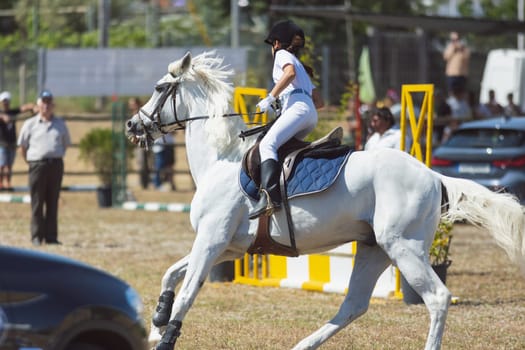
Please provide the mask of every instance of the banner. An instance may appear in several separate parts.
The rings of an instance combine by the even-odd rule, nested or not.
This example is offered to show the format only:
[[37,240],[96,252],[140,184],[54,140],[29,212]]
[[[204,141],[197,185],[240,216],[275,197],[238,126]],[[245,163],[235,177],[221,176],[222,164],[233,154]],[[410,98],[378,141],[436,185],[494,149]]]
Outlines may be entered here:
[[372,73],[370,63],[370,56],[368,47],[364,47],[361,54],[359,62],[358,81],[360,87],[359,90],[359,95],[361,102],[369,104],[375,101],[376,97]]

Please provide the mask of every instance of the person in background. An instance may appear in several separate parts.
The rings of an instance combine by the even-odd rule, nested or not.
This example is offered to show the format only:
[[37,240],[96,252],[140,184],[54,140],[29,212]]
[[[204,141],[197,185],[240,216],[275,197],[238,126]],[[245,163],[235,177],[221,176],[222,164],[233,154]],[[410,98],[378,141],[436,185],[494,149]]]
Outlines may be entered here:
[[450,106],[447,102],[445,94],[440,90],[436,90],[434,94],[434,103],[435,113],[433,135],[433,145],[438,145],[441,141],[443,137],[444,130],[446,126],[450,121],[452,116],[452,110]]
[[153,182],[156,189],[160,189],[164,181],[168,181],[173,192],[176,188],[173,179],[173,169],[175,161],[174,150],[175,139],[172,133],[168,133],[154,141],[153,148],[152,146],[154,157],[154,178]]
[[[137,168],[138,166],[139,174],[140,184],[143,189],[147,189],[150,181],[150,164],[152,163],[150,159],[150,152],[146,149],[138,147],[136,149]],[[131,97],[128,101],[128,111],[133,115],[137,114],[142,105],[141,100],[137,97]]]
[[443,56],[446,63],[446,68],[445,72],[449,94],[455,90],[466,94],[468,71],[469,71],[470,51],[464,42],[460,38],[459,34],[456,32],[451,32],[449,36],[450,40],[444,51]]
[[465,93],[456,87],[457,88],[453,88],[452,93],[446,101],[451,109],[451,117],[448,122],[443,131],[441,138],[441,144],[447,141],[451,135],[463,122],[471,120],[473,117],[472,111],[469,102]]
[[454,88],[451,94],[446,101],[451,109],[451,118],[457,120],[461,123],[468,120],[472,119],[472,111],[468,102],[466,93],[462,91],[458,88]]
[[487,106],[484,104],[479,103],[478,95],[473,92],[474,91],[469,91],[468,97],[469,103],[472,113],[472,118],[475,120],[480,120],[484,119],[489,118],[491,117],[491,113]]
[[16,119],[19,114],[28,111],[32,111],[34,107],[34,104],[25,104],[17,108],[10,107],[11,97],[10,92],[5,91],[0,94],[0,102],[1,106],[0,113],[0,189],[10,189],[11,187],[12,167],[15,159],[16,153],[17,136],[16,133]]
[[508,93],[507,96],[507,104],[504,108],[504,112],[506,116],[519,116],[523,113],[522,112],[520,107],[514,103],[513,97],[513,93]]
[[490,112],[492,117],[502,115],[504,112],[504,108],[497,102],[495,92],[492,88],[488,91],[488,95],[489,99],[487,103],[485,103],[485,105],[488,109]]
[[401,110],[401,103],[399,96],[396,91],[392,88],[391,88],[387,90],[385,98],[383,100],[383,105],[381,106],[376,106],[379,107],[385,107],[389,108],[389,109],[396,120],[396,115],[400,116]]
[[165,166],[163,170],[163,178],[166,183],[167,181],[170,186],[171,191],[176,191],[176,186],[174,180],[174,176],[175,168],[174,170],[176,160],[175,149],[175,137],[174,133],[171,133],[171,141],[166,148],[164,155],[165,155]]
[[58,240],[58,204],[64,171],[63,158],[67,148],[71,143],[69,131],[64,120],[55,116],[53,96],[49,90],[43,90],[37,99],[38,114],[25,121],[21,129],[18,139],[22,157],[29,164],[29,188],[31,200],[31,235],[32,243],[37,246],[43,243],[50,244],[61,244]]
[[389,108],[385,107],[372,109],[371,113],[370,126],[373,132],[368,139],[364,147],[365,151],[380,148],[389,148],[400,149],[401,135],[401,131],[398,129],[394,129],[395,120]]
[[457,119],[451,119],[451,120],[444,129],[441,141],[441,144],[445,144],[450,138],[455,130],[460,126],[461,122]]

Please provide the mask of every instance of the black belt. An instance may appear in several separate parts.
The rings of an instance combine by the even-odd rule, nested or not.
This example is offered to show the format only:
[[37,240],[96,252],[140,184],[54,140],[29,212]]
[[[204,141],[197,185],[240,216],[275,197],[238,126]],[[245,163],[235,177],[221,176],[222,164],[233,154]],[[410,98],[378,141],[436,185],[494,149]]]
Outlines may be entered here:
[[32,161],[29,161],[29,163],[42,164],[48,164],[62,161],[62,158],[44,158],[44,159]]

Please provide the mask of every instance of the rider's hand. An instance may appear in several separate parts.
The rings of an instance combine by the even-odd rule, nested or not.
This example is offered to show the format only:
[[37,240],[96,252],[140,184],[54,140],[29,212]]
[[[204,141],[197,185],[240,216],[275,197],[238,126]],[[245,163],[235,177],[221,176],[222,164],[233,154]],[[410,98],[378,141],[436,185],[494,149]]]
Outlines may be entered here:
[[273,104],[276,100],[276,98],[270,94],[268,94],[268,96],[259,102],[257,105],[261,112],[265,112],[269,110],[269,108],[272,108],[272,102]]

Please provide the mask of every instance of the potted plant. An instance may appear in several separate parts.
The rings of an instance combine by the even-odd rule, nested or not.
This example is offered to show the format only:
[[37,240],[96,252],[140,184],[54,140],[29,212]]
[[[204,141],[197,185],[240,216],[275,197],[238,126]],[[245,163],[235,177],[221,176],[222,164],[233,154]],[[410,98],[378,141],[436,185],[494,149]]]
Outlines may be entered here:
[[[114,142],[112,130],[108,128],[93,128],[81,138],[79,145],[79,158],[87,163],[89,163],[93,166],[101,184],[97,189],[97,196],[100,207],[110,207],[112,204],[112,185],[113,165],[114,153],[113,144]],[[131,149],[132,145],[126,141],[126,167],[132,155]]]
[[[446,283],[447,270],[451,263],[449,250],[452,238],[452,233],[453,223],[445,220],[441,220],[436,231],[429,253],[429,257],[431,266],[443,283]],[[416,293],[402,276],[401,282],[403,293],[403,299],[406,304],[417,304],[424,303],[420,296]]]

